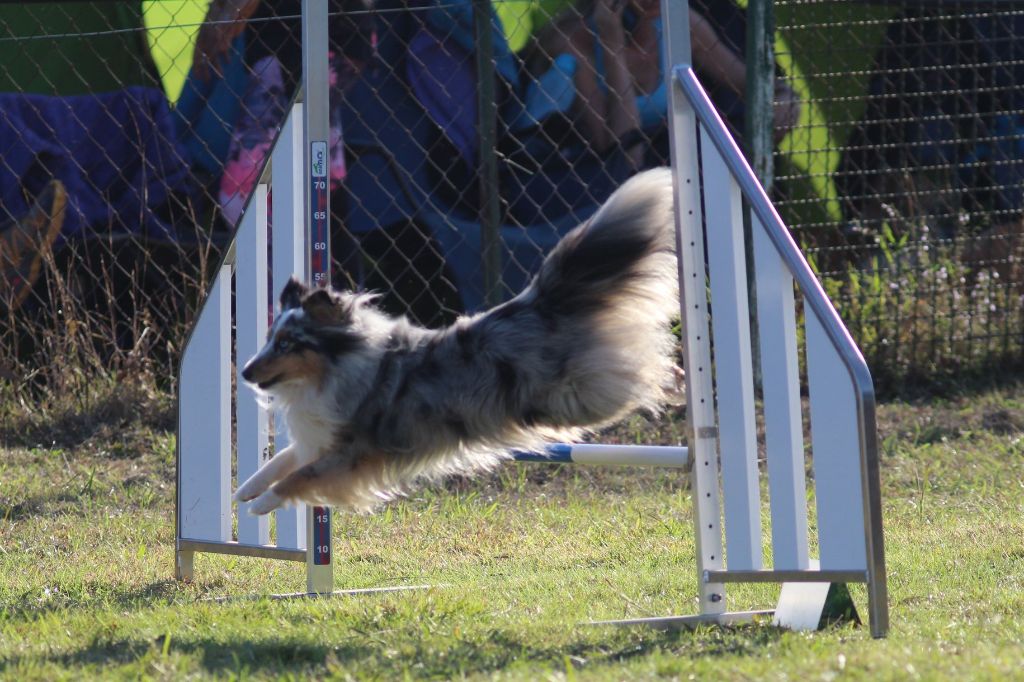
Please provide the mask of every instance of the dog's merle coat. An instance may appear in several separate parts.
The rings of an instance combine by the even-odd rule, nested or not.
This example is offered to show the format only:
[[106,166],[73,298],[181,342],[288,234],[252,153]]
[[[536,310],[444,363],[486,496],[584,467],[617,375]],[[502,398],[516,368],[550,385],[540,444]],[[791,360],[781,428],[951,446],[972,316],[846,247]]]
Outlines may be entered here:
[[360,512],[404,493],[416,479],[489,469],[514,449],[539,449],[547,442],[571,440],[641,409],[657,409],[673,382],[674,341],[669,323],[679,313],[674,245],[671,176],[666,168],[638,174],[622,186],[592,218],[565,236],[549,255],[531,284],[519,296],[487,312],[459,319],[449,328],[428,331],[375,309],[372,295],[312,290],[292,279],[281,295],[282,313],[271,328],[267,345],[245,367],[242,377],[272,396],[285,415],[292,443],[236,491],[236,500],[254,500],[250,511],[264,514],[290,501],[328,504]]

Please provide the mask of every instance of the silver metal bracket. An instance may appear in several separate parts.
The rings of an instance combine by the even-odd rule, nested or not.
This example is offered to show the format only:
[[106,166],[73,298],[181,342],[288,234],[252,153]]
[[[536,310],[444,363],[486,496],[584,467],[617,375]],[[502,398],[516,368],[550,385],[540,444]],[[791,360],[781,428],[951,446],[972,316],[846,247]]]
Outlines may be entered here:
[[840,623],[852,623],[859,626],[861,621],[847,587],[845,583],[810,583],[783,583],[773,622],[774,625],[797,631],[807,631],[820,630]]

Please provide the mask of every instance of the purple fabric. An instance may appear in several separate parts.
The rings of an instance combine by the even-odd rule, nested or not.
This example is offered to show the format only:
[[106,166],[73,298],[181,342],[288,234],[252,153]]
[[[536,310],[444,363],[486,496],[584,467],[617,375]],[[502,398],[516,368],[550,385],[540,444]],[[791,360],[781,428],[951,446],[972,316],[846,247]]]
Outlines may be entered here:
[[470,167],[476,167],[478,140],[477,135],[476,76],[473,56],[464,50],[453,40],[441,41],[428,30],[422,28],[411,40],[407,62],[407,76],[417,99],[432,119],[444,132]]
[[139,86],[107,93],[62,97],[0,93],[0,220],[21,217],[51,177],[62,181],[68,192],[68,207],[62,234],[62,239],[98,232],[122,231],[162,238],[174,238],[172,228],[156,212],[171,193],[189,194],[191,186],[186,154],[177,141],[171,112],[163,92]]

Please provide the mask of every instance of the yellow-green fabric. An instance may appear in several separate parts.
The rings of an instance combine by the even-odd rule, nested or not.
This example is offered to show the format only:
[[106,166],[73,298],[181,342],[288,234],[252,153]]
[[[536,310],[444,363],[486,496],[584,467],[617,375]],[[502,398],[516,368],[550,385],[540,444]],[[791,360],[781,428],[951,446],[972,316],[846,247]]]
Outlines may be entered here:
[[199,27],[205,18],[209,4],[208,0],[145,0],[142,5],[150,53],[160,76],[169,101],[177,102],[192,64],[194,46]]
[[550,22],[551,18],[572,4],[572,0],[494,0],[493,5],[496,12],[501,20],[505,35],[511,50],[517,52],[525,47],[531,35]]

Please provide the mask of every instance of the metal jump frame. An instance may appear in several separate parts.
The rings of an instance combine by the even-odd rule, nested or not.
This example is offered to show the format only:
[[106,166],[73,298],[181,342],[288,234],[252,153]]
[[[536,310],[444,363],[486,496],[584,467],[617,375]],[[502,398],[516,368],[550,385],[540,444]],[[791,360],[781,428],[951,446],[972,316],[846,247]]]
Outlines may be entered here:
[[[725,584],[732,582],[784,583],[775,621],[795,627],[815,627],[826,587],[833,583],[866,582],[872,636],[885,636],[888,620],[874,391],[865,361],[690,67],[688,5],[678,0],[662,0],[667,53],[671,135],[684,338],[690,447],[557,445],[544,457],[523,453],[521,461],[681,467],[691,466],[701,615],[608,622],[666,627],[741,622],[772,611],[726,612]],[[196,551],[306,562],[308,595],[333,593],[330,510],[323,508],[278,511],[276,545],[270,542],[268,521],[238,511],[237,541],[231,527],[231,281],[235,279],[237,332],[235,355],[239,363],[257,350],[267,330],[267,201],[270,183],[275,186],[272,281],[277,292],[291,273],[321,282],[329,279],[328,179],[325,153],[328,149],[327,84],[327,0],[303,0],[303,86],[262,173],[184,350],[180,377],[176,523],[176,576],[191,580]],[[773,569],[763,568],[750,336],[742,226],[744,199],[752,215],[764,413],[772,521]],[[821,563],[809,557],[793,283],[803,294]],[[238,479],[250,475],[269,456],[269,414],[250,400],[238,399],[236,405]],[[709,326],[707,283],[716,309]],[[287,434],[274,435],[279,448]]]

